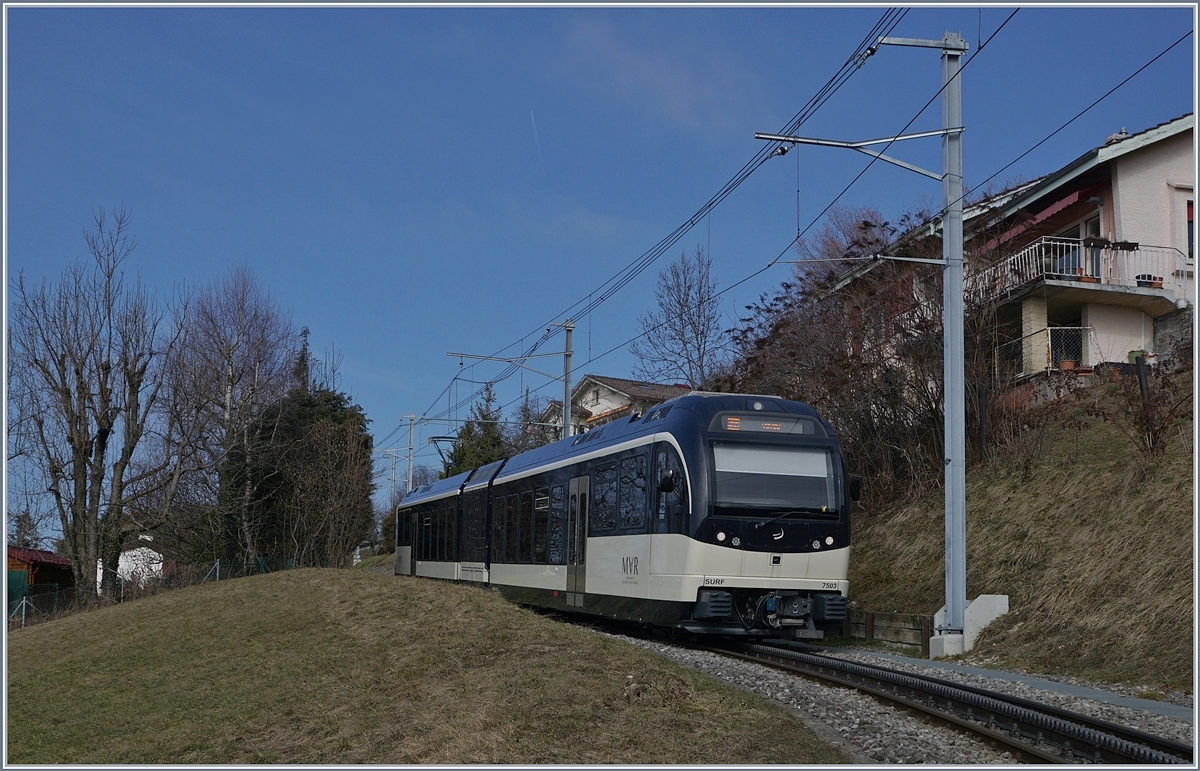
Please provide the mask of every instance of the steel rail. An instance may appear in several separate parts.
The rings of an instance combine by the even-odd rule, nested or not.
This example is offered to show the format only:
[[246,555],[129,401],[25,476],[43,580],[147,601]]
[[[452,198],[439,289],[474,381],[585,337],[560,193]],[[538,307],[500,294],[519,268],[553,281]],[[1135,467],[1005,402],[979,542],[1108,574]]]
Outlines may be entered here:
[[[1147,746],[1164,753],[1189,761],[1194,760],[1194,747],[1136,729],[1078,713],[1054,706],[1016,696],[1000,693],[973,686],[940,679],[929,675],[921,675],[922,678],[936,684],[962,690],[982,696],[997,698],[1023,708],[1040,711],[1117,737],[1133,743]],[[863,666],[873,667],[877,665],[863,664]]]
[[1035,746],[1027,742],[1018,740],[1008,733],[994,730],[975,721],[962,718],[944,709],[933,707],[923,701],[907,698],[890,690],[873,686],[860,680],[843,677],[831,671],[816,669],[788,661],[784,657],[763,653],[745,653],[726,648],[714,648],[706,646],[695,646],[701,649],[722,655],[776,668],[815,680],[823,684],[850,688],[867,694],[911,712],[921,713],[927,718],[981,739],[995,749],[1007,750],[1016,758],[1028,763],[1056,764],[1071,762],[1060,753]]
[[1072,762],[1072,756],[1098,762],[1178,764],[1190,763],[1194,750],[1190,746],[1044,704],[931,677],[910,674],[876,666],[769,645],[748,644],[735,651],[720,649],[712,650],[861,690],[936,717],[1004,746],[1017,755],[1039,762]]

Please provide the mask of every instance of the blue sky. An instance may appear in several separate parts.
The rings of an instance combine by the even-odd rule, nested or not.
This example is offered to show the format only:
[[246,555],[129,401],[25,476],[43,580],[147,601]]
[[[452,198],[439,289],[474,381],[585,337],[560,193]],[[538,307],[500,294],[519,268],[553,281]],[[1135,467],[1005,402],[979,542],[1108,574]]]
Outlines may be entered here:
[[[247,264],[304,327],[318,355],[333,345],[342,354],[342,386],[365,408],[378,441],[402,424],[402,415],[443,413],[447,389],[460,369],[446,351],[508,355],[687,220],[760,149],[754,132],[778,132],[824,86],[886,10],[878,7],[681,8],[6,7],[6,268],[8,276],[55,277],[73,259],[85,255],[82,233],[95,207],[123,204],[132,210],[139,245],[127,267],[160,293],[219,277],[234,263]],[[1194,8],[1021,8],[963,73],[964,171],[968,187],[980,184],[1194,28]],[[624,345],[651,306],[657,272],[681,252],[704,245],[722,287],[744,280],[784,250],[868,163],[864,155],[833,149],[803,147],[763,165],[666,255],[588,317],[577,319],[575,378],[589,372],[628,377],[633,363]],[[1194,110],[1195,36],[1182,43],[999,178],[1030,178],[1055,170],[1123,127],[1132,133]],[[940,87],[938,51],[885,46],[802,127],[802,135],[867,140],[900,132]],[[1013,10],[999,7],[915,7],[891,34],[928,39],[956,30],[969,42],[971,56]],[[907,171],[877,163],[841,200],[896,216],[921,196],[940,202],[940,185]],[[740,285],[724,295],[724,310],[731,324],[739,309],[789,276],[784,264]],[[940,170],[940,142],[936,138],[902,143],[888,152],[929,169]],[[518,400],[522,385],[559,397],[562,386],[527,372],[496,385],[502,404]],[[418,463],[434,463],[437,452],[423,443],[452,429],[443,424],[420,426]],[[909,131],[940,127],[940,103],[935,100]],[[499,363],[462,371],[465,379],[482,381],[499,374]],[[451,406],[478,386],[459,382],[449,390]],[[406,428],[378,448],[407,445]],[[542,346],[561,351],[561,335]]]

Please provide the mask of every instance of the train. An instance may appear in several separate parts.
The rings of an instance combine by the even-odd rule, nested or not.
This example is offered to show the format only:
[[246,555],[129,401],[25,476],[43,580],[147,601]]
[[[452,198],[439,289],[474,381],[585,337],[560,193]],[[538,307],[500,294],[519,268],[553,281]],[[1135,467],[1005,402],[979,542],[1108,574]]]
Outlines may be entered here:
[[808,405],[778,397],[693,391],[646,410],[562,440],[411,490],[397,506],[394,573],[490,586],[515,603],[547,609],[617,619],[690,636],[711,635],[817,640],[842,627],[847,615],[851,504],[858,499],[862,480],[849,474],[832,427]]

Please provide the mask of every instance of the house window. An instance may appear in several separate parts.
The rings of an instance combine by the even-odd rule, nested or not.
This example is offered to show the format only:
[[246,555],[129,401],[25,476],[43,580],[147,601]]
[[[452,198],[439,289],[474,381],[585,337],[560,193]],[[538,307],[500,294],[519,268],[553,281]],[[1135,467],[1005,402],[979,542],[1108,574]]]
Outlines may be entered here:
[[1101,249],[1097,247],[1083,247],[1082,242],[1086,239],[1100,239],[1100,219],[1098,215],[1072,226],[1060,234],[1060,238],[1081,241],[1079,245],[1063,244],[1059,247],[1060,253],[1057,259],[1056,271],[1063,274],[1074,275],[1100,276]]
[[1187,242],[1187,251],[1188,259],[1191,260],[1194,258],[1194,201],[1189,199],[1186,203]]

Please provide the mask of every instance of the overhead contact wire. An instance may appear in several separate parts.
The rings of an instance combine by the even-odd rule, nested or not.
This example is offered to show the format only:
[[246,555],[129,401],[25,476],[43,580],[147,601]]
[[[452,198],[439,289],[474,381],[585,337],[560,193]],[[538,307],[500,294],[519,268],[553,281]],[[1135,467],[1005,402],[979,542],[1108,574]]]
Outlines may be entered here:
[[[767,160],[771,157],[782,143],[776,142],[764,146],[715,194],[690,218],[591,293],[553,317],[552,321],[577,311],[580,316],[590,313],[642,273],[733,192]],[[836,73],[782,129],[781,134],[794,132],[831,98],[860,67],[877,39],[893,30],[907,13],[908,9],[888,9],[858,45],[853,53]],[[498,375],[487,381],[485,387],[505,380],[519,369],[519,365],[511,364]],[[429,420],[437,419],[454,412],[450,407],[434,416],[427,415],[440,399],[440,394],[422,416]],[[484,392],[482,387],[454,406],[460,407],[475,400]],[[552,335],[547,333],[518,359],[529,355]],[[510,348],[512,343],[496,353]]]

